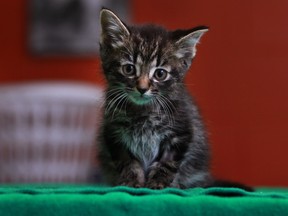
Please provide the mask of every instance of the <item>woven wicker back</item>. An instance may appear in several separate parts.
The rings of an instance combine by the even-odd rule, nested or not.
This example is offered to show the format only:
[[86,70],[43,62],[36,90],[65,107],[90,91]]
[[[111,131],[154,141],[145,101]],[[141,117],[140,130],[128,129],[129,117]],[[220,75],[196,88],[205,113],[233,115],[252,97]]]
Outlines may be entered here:
[[96,151],[95,138],[97,134],[97,127],[100,122],[99,116],[102,93],[101,89],[97,87],[84,84],[66,83],[40,83],[38,84],[15,85],[0,87],[0,182],[16,182],[20,183],[25,182],[88,182],[94,165],[95,155]]

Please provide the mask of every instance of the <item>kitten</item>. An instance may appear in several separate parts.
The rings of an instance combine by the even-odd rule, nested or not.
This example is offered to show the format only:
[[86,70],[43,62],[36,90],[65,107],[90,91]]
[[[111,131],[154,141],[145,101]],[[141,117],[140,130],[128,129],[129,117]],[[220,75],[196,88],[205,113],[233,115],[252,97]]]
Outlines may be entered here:
[[107,84],[104,119],[99,138],[100,147],[99,158],[105,181],[112,185],[122,185],[134,187],[146,187],[156,189],[168,187],[184,188],[197,187],[206,187],[212,185],[214,181],[209,171],[210,155],[206,134],[197,106],[188,92],[183,81],[187,72],[196,53],[196,46],[203,34],[209,31],[207,27],[202,26],[187,30],[168,31],[161,27],[152,25],[136,26],[129,26],[125,24],[111,11],[107,9],[102,9],[100,15],[102,31],[100,42],[100,50],[102,65]]

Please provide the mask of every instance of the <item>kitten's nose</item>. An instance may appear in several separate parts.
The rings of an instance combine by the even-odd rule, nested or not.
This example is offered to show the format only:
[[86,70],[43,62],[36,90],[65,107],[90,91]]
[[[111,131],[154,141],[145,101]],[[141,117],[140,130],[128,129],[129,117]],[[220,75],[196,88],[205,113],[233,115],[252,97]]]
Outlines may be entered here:
[[142,95],[146,93],[144,92],[147,92],[148,89],[146,88],[137,87],[138,92]]
[[149,89],[150,83],[148,75],[144,74],[145,75],[140,76],[138,80],[137,79],[136,88],[141,95],[145,94],[145,91],[146,93]]

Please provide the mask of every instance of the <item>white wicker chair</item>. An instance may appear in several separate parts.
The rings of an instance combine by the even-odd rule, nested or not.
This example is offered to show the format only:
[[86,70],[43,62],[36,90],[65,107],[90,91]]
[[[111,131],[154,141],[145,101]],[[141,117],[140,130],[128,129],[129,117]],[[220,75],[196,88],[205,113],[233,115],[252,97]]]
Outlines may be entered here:
[[100,121],[99,116],[102,93],[101,88],[87,84],[71,83],[37,83],[32,84],[18,84],[0,87],[0,182],[16,182],[20,183],[25,182],[88,182],[91,175],[91,170],[94,165],[96,148],[95,143],[96,132]]

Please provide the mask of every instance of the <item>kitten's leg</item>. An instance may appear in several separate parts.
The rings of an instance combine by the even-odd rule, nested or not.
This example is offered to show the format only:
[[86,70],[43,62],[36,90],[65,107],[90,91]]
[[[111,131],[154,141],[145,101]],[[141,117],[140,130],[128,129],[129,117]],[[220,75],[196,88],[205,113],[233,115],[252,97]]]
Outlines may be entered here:
[[149,168],[146,185],[145,186],[149,188],[156,189],[160,189],[165,188],[170,186],[173,181],[174,178],[177,171],[177,162],[175,161],[170,161],[166,162],[154,162],[150,168]]
[[[121,185],[133,187],[140,187],[144,185],[145,179],[144,171],[140,163],[136,160],[132,158],[126,149],[122,148],[122,145],[117,146],[110,140],[110,142],[103,143],[99,149],[98,156],[100,164],[101,170],[104,182],[114,186]],[[112,148],[108,145],[110,144],[117,147]]]
[[127,163],[123,164],[119,166],[120,175],[118,181],[118,185],[133,187],[140,187],[144,186],[145,177],[143,168],[142,167],[139,162],[135,160],[132,160]]
[[165,151],[158,162],[154,162],[148,171],[146,187],[158,189],[168,187],[184,188],[199,187],[205,187],[211,184],[213,181],[209,171],[209,156],[208,151],[203,151],[206,149],[204,148],[200,151],[193,148],[190,149],[183,155],[181,148],[177,148],[173,149],[169,148],[171,149]]
[[202,187],[206,187],[210,185],[213,181],[213,179],[209,171],[205,169],[201,170],[194,169],[194,168],[190,166],[190,167],[186,165],[184,160],[180,166],[178,171],[170,186],[171,187],[181,188],[186,189],[184,188]]

